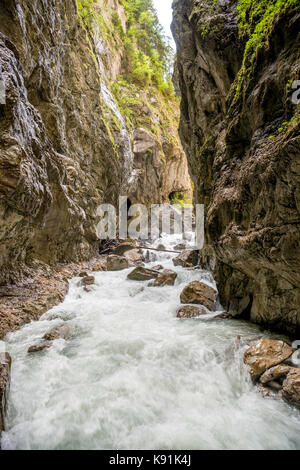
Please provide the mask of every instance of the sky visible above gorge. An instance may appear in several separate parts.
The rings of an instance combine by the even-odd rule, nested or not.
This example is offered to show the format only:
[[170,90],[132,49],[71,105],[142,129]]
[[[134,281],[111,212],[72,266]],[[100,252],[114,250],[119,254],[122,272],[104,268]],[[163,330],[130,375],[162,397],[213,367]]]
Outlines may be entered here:
[[154,5],[157,11],[160,22],[164,28],[167,36],[171,39],[170,43],[172,46],[175,51],[175,45],[172,34],[170,28],[170,27],[172,20],[172,4],[173,0],[154,0]]

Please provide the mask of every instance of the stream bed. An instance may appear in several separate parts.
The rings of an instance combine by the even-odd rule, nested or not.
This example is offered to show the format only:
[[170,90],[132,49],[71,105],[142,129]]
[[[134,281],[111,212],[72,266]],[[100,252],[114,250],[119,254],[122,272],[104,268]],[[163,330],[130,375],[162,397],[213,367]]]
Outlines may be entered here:
[[[269,335],[255,326],[242,321],[213,319],[216,314],[210,314],[194,319],[176,319],[176,310],[180,304],[179,296],[184,286],[194,280],[201,280],[213,286],[214,282],[209,273],[201,270],[191,270],[173,266],[172,254],[153,252],[147,268],[159,263],[166,268],[175,270],[178,276],[174,287],[149,287],[147,282],[128,281],[126,276],[133,268],[116,272],[95,272],[95,284],[86,293],[78,278],[71,279],[69,292],[64,302],[43,315],[39,321],[31,323],[7,336],[7,348],[13,359],[12,376],[6,432],[2,434],[2,449],[173,449],[300,449],[300,414],[298,410],[275,398],[264,398],[251,382],[246,368],[242,362],[246,346],[233,350],[238,335],[246,342]],[[73,336],[67,341],[61,339],[55,340],[52,347],[40,353],[27,354],[28,347],[38,342],[45,333],[64,322],[70,326]],[[155,241],[154,247],[161,243],[171,250],[180,240],[174,235]],[[219,313],[223,310],[219,304]]]

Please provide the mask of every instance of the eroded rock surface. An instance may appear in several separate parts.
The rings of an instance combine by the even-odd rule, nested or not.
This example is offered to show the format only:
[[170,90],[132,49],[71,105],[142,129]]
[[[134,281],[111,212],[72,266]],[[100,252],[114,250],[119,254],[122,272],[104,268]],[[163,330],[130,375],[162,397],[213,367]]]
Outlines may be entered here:
[[293,349],[287,344],[282,341],[273,340],[269,339],[262,339],[252,344],[249,349],[245,352],[244,357],[244,363],[250,367],[250,374],[252,379],[255,380],[259,378],[266,370],[281,363],[285,360],[289,358],[293,353]]
[[[205,204],[206,218],[203,258],[207,257],[207,266],[213,270],[222,304],[230,314],[245,316],[255,322],[299,336],[300,328],[300,201],[300,162],[299,109],[292,101],[292,82],[299,78],[298,36],[299,28],[299,2],[287,5],[282,1],[282,8],[275,17],[270,16],[260,42],[252,33],[265,12],[265,7],[252,16],[260,1],[252,2],[245,14],[248,26],[243,33],[238,25],[237,1],[191,0],[174,0],[173,5],[174,12],[173,29],[177,45],[178,78],[182,95],[180,133],[194,183],[197,202]],[[251,38],[253,42],[252,50],[247,41]]]

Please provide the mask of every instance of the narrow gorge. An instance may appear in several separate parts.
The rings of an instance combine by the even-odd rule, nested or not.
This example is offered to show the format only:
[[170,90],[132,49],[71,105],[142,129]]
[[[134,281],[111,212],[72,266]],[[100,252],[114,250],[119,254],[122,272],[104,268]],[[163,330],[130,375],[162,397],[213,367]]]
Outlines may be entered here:
[[[171,28],[176,45],[176,54],[161,24],[165,13],[171,15],[171,0],[160,5],[156,0],[1,0],[0,11],[0,448],[4,450],[135,450],[273,449],[299,450],[300,364],[299,354],[300,312],[300,151],[299,118],[300,93],[299,36],[300,8],[298,0],[173,0]],[[151,219],[145,238],[134,239],[121,235],[125,223],[116,221],[116,237],[99,240],[100,205],[119,211],[120,197],[126,196],[126,230],[135,220],[131,210],[136,207],[147,212],[160,204],[163,209],[156,233]],[[204,246],[197,245],[201,210],[204,206]],[[170,225],[174,233],[165,232],[164,214],[171,214]]]

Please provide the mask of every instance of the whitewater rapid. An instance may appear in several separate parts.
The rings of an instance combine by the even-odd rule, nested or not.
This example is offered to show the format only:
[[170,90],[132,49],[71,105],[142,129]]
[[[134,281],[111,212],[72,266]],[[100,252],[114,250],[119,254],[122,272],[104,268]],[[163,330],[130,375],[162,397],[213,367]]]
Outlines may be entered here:
[[[79,284],[80,278],[72,278],[68,295],[63,303],[47,312],[39,321],[31,323],[7,337],[7,347],[13,359],[11,388],[6,432],[2,436],[2,449],[186,449],[300,449],[300,412],[279,400],[263,397],[249,379],[242,357],[246,346],[237,351],[233,348],[238,334],[246,341],[268,335],[254,326],[241,321],[215,320],[212,314],[196,319],[176,319],[180,292],[187,283],[193,280],[201,280],[215,286],[209,273],[201,270],[190,270],[173,266],[171,253],[152,253],[148,268],[158,263],[177,272],[178,276],[174,287],[149,287],[147,282],[128,281],[127,276],[132,268],[124,271],[95,273],[95,284],[88,293]],[[55,341],[50,349],[36,354],[27,354],[28,347],[38,342],[45,333],[65,322],[72,328],[72,337],[67,341],[60,339]],[[180,241],[175,235],[155,241],[154,247],[161,243],[170,249]]]

